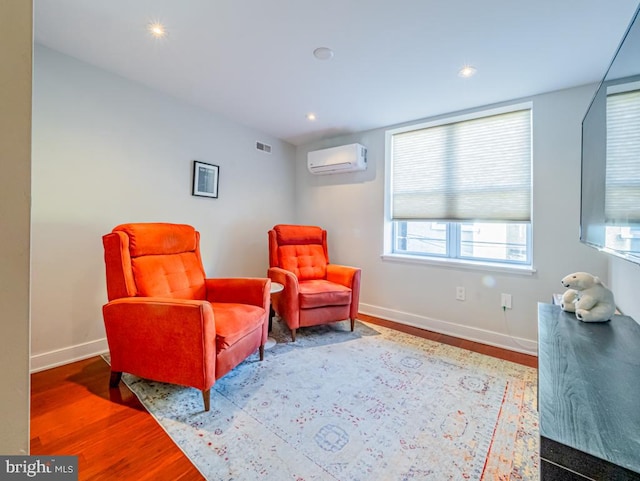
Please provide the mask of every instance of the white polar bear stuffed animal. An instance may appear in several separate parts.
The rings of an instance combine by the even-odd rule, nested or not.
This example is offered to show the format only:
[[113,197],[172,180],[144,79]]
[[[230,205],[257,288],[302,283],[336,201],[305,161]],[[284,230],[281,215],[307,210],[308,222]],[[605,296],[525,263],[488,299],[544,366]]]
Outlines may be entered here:
[[574,312],[578,320],[585,322],[604,322],[610,320],[616,311],[613,293],[603,284],[599,278],[588,273],[584,272],[577,272],[564,277],[561,281],[564,287],[570,289],[564,293],[561,308],[566,311],[570,312]]

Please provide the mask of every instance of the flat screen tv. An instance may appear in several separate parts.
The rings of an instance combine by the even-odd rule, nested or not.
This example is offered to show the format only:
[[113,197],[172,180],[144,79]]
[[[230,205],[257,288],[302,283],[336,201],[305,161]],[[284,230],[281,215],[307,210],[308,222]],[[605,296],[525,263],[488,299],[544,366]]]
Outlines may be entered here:
[[599,86],[582,122],[581,208],[580,223],[580,238],[581,242],[605,252],[640,264],[640,21],[640,7],[636,12],[603,80]]

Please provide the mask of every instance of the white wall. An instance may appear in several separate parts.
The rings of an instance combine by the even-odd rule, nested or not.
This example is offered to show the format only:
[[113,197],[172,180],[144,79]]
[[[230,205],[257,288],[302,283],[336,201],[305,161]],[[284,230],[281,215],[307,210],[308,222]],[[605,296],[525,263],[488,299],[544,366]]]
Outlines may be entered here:
[[640,296],[638,296],[638,287],[640,284],[640,265],[616,257],[612,257],[610,261],[609,270],[609,286],[614,293],[616,304],[622,313],[632,317],[636,322],[640,323]]
[[[297,218],[299,222],[322,225],[328,230],[331,261],[362,267],[361,311],[409,324],[517,350],[535,352],[537,336],[537,302],[550,302],[553,292],[564,292],[559,280],[571,271],[586,271],[607,278],[607,260],[604,255],[581,244],[579,238],[581,121],[596,87],[586,86],[518,100],[533,101],[533,252],[535,275],[523,275],[383,261],[384,164],[384,128],[314,143],[297,148]],[[306,169],[307,151],[359,141],[368,148],[369,166],[366,172],[313,177]],[[513,309],[503,312],[500,306],[500,292],[513,295]],[[466,302],[455,301],[455,286],[466,287]]]
[[[195,226],[201,233],[201,247],[206,273],[212,277],[235,276],[266,276],[268,264],[267,231],[276,223],[294,221],[294,147],[276,139],[41,46],[35,46],[33,109],[32,310],[32,369],[37,370],[95,354],[106,349],[101,309],[106,300],[106,290],[101,236],[120,223],[150,221],[186,223]],[[192,163],[194,159],[220,166],[219,199],[191,196]],[[274,152],[270,155],[255,149],[256,140],[271,144]]]
[[[36,45],[33,100],[32,267],[32,370],[37,370],[95,354],[106,349],[100,308],[106,300],[101,236],[118,223],[134,221],[189,222],[201,231],[205,267],[209,276],[264,276],[267,265],[266,232],[275,223],[297,222],[322,225],[329,230],[331,262],[357,265],[363,269],[361,312],[517,350],[534,352],[537,335],[536,302],[549,302],[552,292],[561,292],[560,279],[569,272],[583,269],[606,278],[608,258],[578,242],[580,142],[580,123],[595,86],[587,86],[531,97],[534,113],[534,275],[528,276],[382,261],[384,194],[384,128],[293,148],[283,142],[51,50]],[[369,169],[363,172],[330,176],[311,176],[306,169],[306,151],[358,141],[369,148]],[[192,159],[220,165],[220,198],[215,200],[190,196]],[[610,279],[617,301],[625,313],[640,312],[637,297],[627,286],[639,278],[637,266],[613,263]],[[513,294],[513,309],[503,313],[499,305],[501,291]],[[274,145],[271,156],[254,149],[256,139]],[[455,301],[455,286],[466,287],[467,301]]]
[[31,138],[32,20],[32,3],[21,0],[0,1],[0,87],[0,159],[2,163],[2,174],[0,178],[0,318],[2,329],[0,340],[0,384],[2,388],[0,399],[0,453],[7,455],[26,455],[29,449],[29,420],[30,398],[29,365],[29,347],[30,207]]

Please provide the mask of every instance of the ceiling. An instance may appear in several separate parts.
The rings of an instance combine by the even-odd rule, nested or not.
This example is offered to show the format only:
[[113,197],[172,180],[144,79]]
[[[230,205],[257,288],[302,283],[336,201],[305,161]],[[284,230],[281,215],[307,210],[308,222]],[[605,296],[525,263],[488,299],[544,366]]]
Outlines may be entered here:
[[[34,0],[35,34],[36,42],[222,115],[296,145],[324,138],[380,127],[598,81],[603,76],[638,4],[638,0],[397,0],[145,0]],[[169,34],[161,40],[151,36],[147,28],[152,21],[162,21]],[[330,47],[335,53],[331,60],[318,60],[312,55],[316,47]],[[477,74],[470,78],[458,77],[458,70],[467,64],[477,67]],[[311,111],[318,117],[314,122],[305,117]]]

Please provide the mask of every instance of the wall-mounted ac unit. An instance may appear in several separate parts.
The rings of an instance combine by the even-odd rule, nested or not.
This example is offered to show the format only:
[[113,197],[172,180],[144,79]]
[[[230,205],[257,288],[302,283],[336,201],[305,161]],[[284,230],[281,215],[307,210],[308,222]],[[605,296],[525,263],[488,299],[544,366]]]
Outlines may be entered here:
[[312,174],[323,175],[366,170],[367,164],[367,149],[359,143],[346,145],[308,152],[308,169]]

